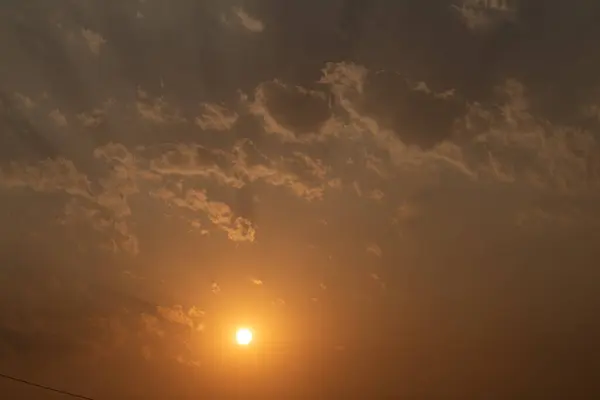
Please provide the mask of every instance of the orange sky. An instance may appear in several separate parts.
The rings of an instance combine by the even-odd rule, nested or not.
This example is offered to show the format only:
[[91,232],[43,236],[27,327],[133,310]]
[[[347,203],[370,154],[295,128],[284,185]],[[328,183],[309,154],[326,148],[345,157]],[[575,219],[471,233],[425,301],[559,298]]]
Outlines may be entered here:
[[[600,7],[582,0],[570,2],[522,0],[509,9],[480,9],[468,1],[327,0],[322,2],[259,0],[32,1],[5,1],[0,10],[0,371],[101,399],[226,397],[241,393],[247,398],[392,398],[443,399],[594,398],[599,306],[598,242],[600,183],[599,107],[600,61],[596,53]],[[0,380],[0,391],[6,398],[53,399],[49,394]],[[232,343],[236,327],[244,325],[253,328],[256,340],[245,350]]]

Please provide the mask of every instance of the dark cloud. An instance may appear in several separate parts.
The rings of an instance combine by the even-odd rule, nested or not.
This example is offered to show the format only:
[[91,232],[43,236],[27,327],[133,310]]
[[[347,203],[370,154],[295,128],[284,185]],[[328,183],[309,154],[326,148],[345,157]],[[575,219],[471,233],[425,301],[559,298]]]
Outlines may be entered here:
[[400,139],[407,145],[417,145],[424,149],[428,149],[440,142],[451,139],[454,134],[455,121],[465,113],[464,103],[448,94],[448,97],[431,92],[427,87],[417,88],[409,83],[406,78],[396,73],[371,73],[364,84],[365,95],[363,109],[366,114],[370,115],[385,128],[391,129],[398,134]]
[[594,95],[598,85],[597,76],[593,71],[597,68],[599,59],[590,53],[592,40],[599,34],[596,26],[592,21],[600,14],[600,9],[596,3],[584,0],[571,3],[567,6],[558,1],[545,2],[534,0],[520,1],[517,10],[517,24],[496,30],[487,38],[483,61],[497,79],[505,76],[517,78],[533,91],[537,111],[543,117],[558,123],[573,123],[580,112],[579,108],[589,97]]
[[270,114],[281,126],[294,132],[301,136],[304,134],[318,132],[325,121],[330,117],[329,102],[329,95],[327,91],[313,91],[304,87],[284,86],[277,83],[264,85],[264,93],[266,97],[266,106]]

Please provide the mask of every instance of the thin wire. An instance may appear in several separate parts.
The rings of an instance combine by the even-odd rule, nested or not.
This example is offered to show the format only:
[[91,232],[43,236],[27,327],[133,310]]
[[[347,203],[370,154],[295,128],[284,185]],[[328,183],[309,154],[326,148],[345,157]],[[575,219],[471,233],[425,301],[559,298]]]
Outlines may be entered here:
[[36,383],[23,379],[0,373],[0,378],[13,381],[35,387],[45,390],[61,394],[67,396],[84,400],[95,400],[92,398],[88,397],[74,393],[54,388],[40,384]]

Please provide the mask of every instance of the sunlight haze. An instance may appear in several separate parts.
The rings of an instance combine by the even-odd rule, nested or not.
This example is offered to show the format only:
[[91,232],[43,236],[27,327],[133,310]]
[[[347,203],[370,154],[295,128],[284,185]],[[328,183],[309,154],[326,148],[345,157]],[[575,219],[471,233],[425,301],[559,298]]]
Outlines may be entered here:
[[600,0],[0,0],[0,400],[56,400],[70,398],[112,400],[599,400],[600,390]]

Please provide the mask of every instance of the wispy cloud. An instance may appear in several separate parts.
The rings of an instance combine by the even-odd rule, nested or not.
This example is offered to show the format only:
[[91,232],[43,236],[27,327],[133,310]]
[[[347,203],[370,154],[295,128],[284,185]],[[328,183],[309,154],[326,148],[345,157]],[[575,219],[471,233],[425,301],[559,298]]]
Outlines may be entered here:
[[463,0],[461,4],[452,6],[459,15],[468,28],[474,31],[486,31],[495,28],[505,22],[515,22],[517,15],[517,7],[513,5],[509,6],[509,2],[503,1],[489,1]]
[[137,89],[137,98],[136,107],[139,114],[142,118],[155,123],[163,124],[171,122],[185,122],[185,118],[181,117],[179,110],[166,102],[163,98],[153,98],[146,92],[141,89]]
[[239,7],[234,7],[232,10],[233,14],[237,17],[240,24],[246,29],[251,32],[255,33],[259,33],[264,31],[265,27],[264,23],[260,20],[248,14],[243,8]]
[[58,109],[54,109],[48,114],[49,118],[53,121],[56,126],[61,127],[65,127],[69,124],[65,116]]
[[91,30],[85,28],[81,30],[81,34],[88,48],[93,55],[98,56],[100,53],[102,46],[106,44],[106,40],[99,34]]
[[378,245],[374,243],[368,245],[367,250],[368,253],[372,254],[377,257],[381,258],[383,254],[383,253],[379,245]]
[[202,115],[196,118],[195,123],[205,130],[227,131],[231,129],[238,119],[238,114],[216,104],[202,104]]
[[15,96],[25,108],[29,110],[33,109],[36,105],[36,103],[29,97],[20,93],[16,93]]

